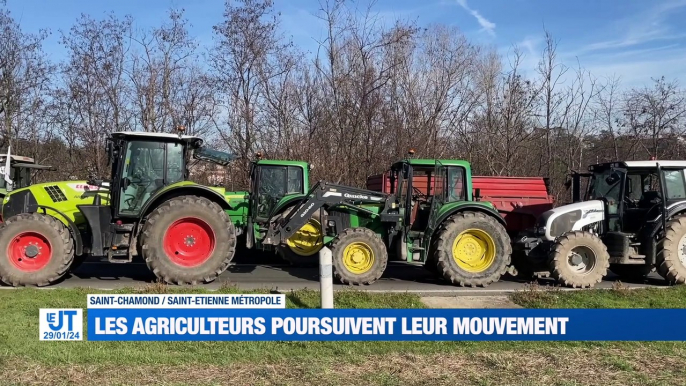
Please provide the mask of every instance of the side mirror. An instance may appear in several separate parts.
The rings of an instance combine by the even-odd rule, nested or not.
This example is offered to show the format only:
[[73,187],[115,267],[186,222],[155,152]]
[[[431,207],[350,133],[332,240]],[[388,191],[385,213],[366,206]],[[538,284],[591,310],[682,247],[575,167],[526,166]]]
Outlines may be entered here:
[[620,178],[618,174],[616,173],[612,173],[612,174],[607,177],[606,177],[605,181],[609,184],[613,184],[617,182]]
[[131,181],[130,180],[128,177],[124,177],[121,182],[122,190],[126,190],[128,186],[130,186]]

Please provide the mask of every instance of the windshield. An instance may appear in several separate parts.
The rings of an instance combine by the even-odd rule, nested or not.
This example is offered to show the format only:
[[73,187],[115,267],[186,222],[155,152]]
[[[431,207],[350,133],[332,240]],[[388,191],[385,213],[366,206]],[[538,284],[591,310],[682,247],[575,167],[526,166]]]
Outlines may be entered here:
[[607,169],[599,172],[594,172],[589,189],[589,200],[604,198],[617,202],[620,201],[621,188],[621,184],[624,179],[624,171],[616,170]]
[[303,168],[296,166],[273,166],[260,166],[258,190],[257,194],[258,202],[257,216],[265,218],[269,216],[271,211],[280,200],[285,196],[291,194],[303,194]]
[[194,158],[215,163],[222,165],[225,165],[238,158],[233,154],[205,147],[201,147],[194,151]]

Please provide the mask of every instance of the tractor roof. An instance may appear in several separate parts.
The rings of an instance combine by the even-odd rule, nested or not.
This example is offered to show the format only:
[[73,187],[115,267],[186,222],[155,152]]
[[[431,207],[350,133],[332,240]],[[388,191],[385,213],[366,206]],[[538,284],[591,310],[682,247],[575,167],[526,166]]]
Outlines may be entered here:
[[469,168],[470,166],[469,162],[464,160],[438,159],[404,159],[406,160],[399,161],[393,164],[393,168],[400,166],[404,163],[408,163],[414,166],[419,166],[434,167],[436,164],[436,162],[440,162],[444,166],[459,166]]
[[116,132],[112,133],[112,137],[141,137],[151,139],[159,138],[160,139],[170,140],[174,139],[177,140],[181,139],[187,141],[199,140],[200,138],[195,136],[183,135],[179,136],[178,134],[164,133],[146,132],[126,131],[124,132]]
[[260,165],[264,165],[285,166],[299,166],[305,168],[309,166],[307,162],[303,161],[287,160],[269,160],[261,159],[255,162]]
[[[35,163],[35,161],[33,158],[29,157],[14,155],[10,154],[11,161],[15,161],[27,163]],[[0,159],[3,163],[6,160],[7,156],[7,152],[3,153],[5,154],[0,154]]]
[[646,160],[642,161],[623,161],[604,163],[589,166],[589,170],[607,168],[611,167],[628,168],[656,168],[658,164],[662,167],[679,168],[686,168],[686,161],[680,160]]

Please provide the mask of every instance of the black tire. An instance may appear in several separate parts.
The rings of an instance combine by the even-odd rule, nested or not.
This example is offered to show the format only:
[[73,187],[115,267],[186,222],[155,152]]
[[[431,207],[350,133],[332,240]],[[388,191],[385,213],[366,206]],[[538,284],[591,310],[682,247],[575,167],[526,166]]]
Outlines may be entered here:
[[654,271],[654,267],[649,265],[623,264],[610,264],[609,269],[622,280],[629,282],[644,281],[647,275]]
[[[369,285],[381,278],[388,264],[388,254],[386,246],[378,235],[369,229],[365,228],[349,228],[344,230],[332,241],[331,247],[333,262],[334,276],[341,284],[358,285]],[[349,270],[346,266],[345,262],[346,258],[344,249],[354,243],[363,243],[370,249],[372,256],[372,263],[368,270],[361,273],[356,273]]]
[[686,281],[686,267],[680,259],[681,254],[686,254],[686,247],[682,246],[683,250],[679,250],[679,245],[681,241],[686,235],[686,217],[677,217],[668,222],[663,239],[659,242],[657,247],[656,266],[658,274],[664,278],[669,284],[684,284]]
[[[608,271],[610,257],[607,251],[607,248],[599,237],[589,232],[573,231],[562,235],[553,246],[550,259],[550,266],[551,276],[564,286],[575,288],[592,288],[606,276]],[[569,257],[573,250],[578,248],[583,248],[579,251],[587,255],[589,260],[592,264],[591,268],[584,272],[575,272],[569,261]]]
[[[318,258],[319,258],[318,252],[323,246],[323,229],[319,223],[320,233],[321,236],[317,242],[321,245],[316,252],[309,254],[310,251],[299,251],[299,254],[288,245],[277,246],[276,249],[278,256],[293,266],[298,267],[311,267],[318,266],[319,262]],[[322,208],[314,211],[310,219],[310,223],[316,227],[319,222],[321,212],[326,216],[326,212],[322,212]],[[293,206],[288,208],[274,218],[271,222],[279,220],[286,216],[296,206]]]
[[[24,213],[6,219],[0,226],[0,268],[0,281],[6,284],[14,286],[47,286],[61,279],[68,271],[74,258],[74,243],[70,233],[63,223],[51,216],[35,213]],[[22,256],[17,250],[10,251],[11,244],[23,242],[16,238],[23,234],[26,242],[40,248],[34,258],[38,261],[46,246],[51,249],[51,254],[48,260],[40,268],[36,265],[32,268],[22,261],[31,258],[26,255]]]
[[[439,274],[445,279],[455,285],[474,287],[480,286],[484,287],[499,280],[507,271],[510,264],[512,251],[509,237],[504,226],[493,217],[481,212],[467,212],[458,213],[448,218],[440,225],[432,242],[429,253],[436,262]],[[453,257],[453,244],[458,236],[468,229],[475,229],[489,235],[495,248],[493,260],[486,268],[478,272],[471,272],[460,267]],[[430,257],[427,262],[432,261]]]
[[[228,268],[234,256],[237,242],[235,228],[229,217],[219,205],[205,198],[194,196],[180,196],[165,202],[155,209],[147,219],[140,237],[140,246],[141,254],[149,269],[162,281],[171,284],[189,284],[193,285],[212,282]],[[183,245],[173,244],[173,240],[180,240],[174,235],[178,226],[193,227],[190,235],[184,240]],[[198,256],[184,261],[184,255],[188,255],[197,251]],[[193,249],[197,240],[199,244],[198,249]],[[204,237],[211,241],[202,243]],[[189,247],[187,252],[182,249]]]

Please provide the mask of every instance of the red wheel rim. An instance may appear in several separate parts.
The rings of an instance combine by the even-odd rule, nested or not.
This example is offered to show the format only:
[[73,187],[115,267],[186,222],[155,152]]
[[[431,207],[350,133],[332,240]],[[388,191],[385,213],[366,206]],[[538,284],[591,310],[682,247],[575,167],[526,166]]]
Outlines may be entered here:
[[205,222],[197,218],[183,218],[174,222],[167,230],[164,236],[163,244],[165,252],[171,261],[176,264],[185,267],[195,267],[207,261],[214,251],[215,245],[215,235],[211,227]]
[[38,271],[45,267],[50,261],[52,257],[52,250],[51,245],[45,236],[36,232],[22,232],[15,236],[9,243],[7,251],[7,256],[12,264],[21,271],[28,272],[33,272]]

